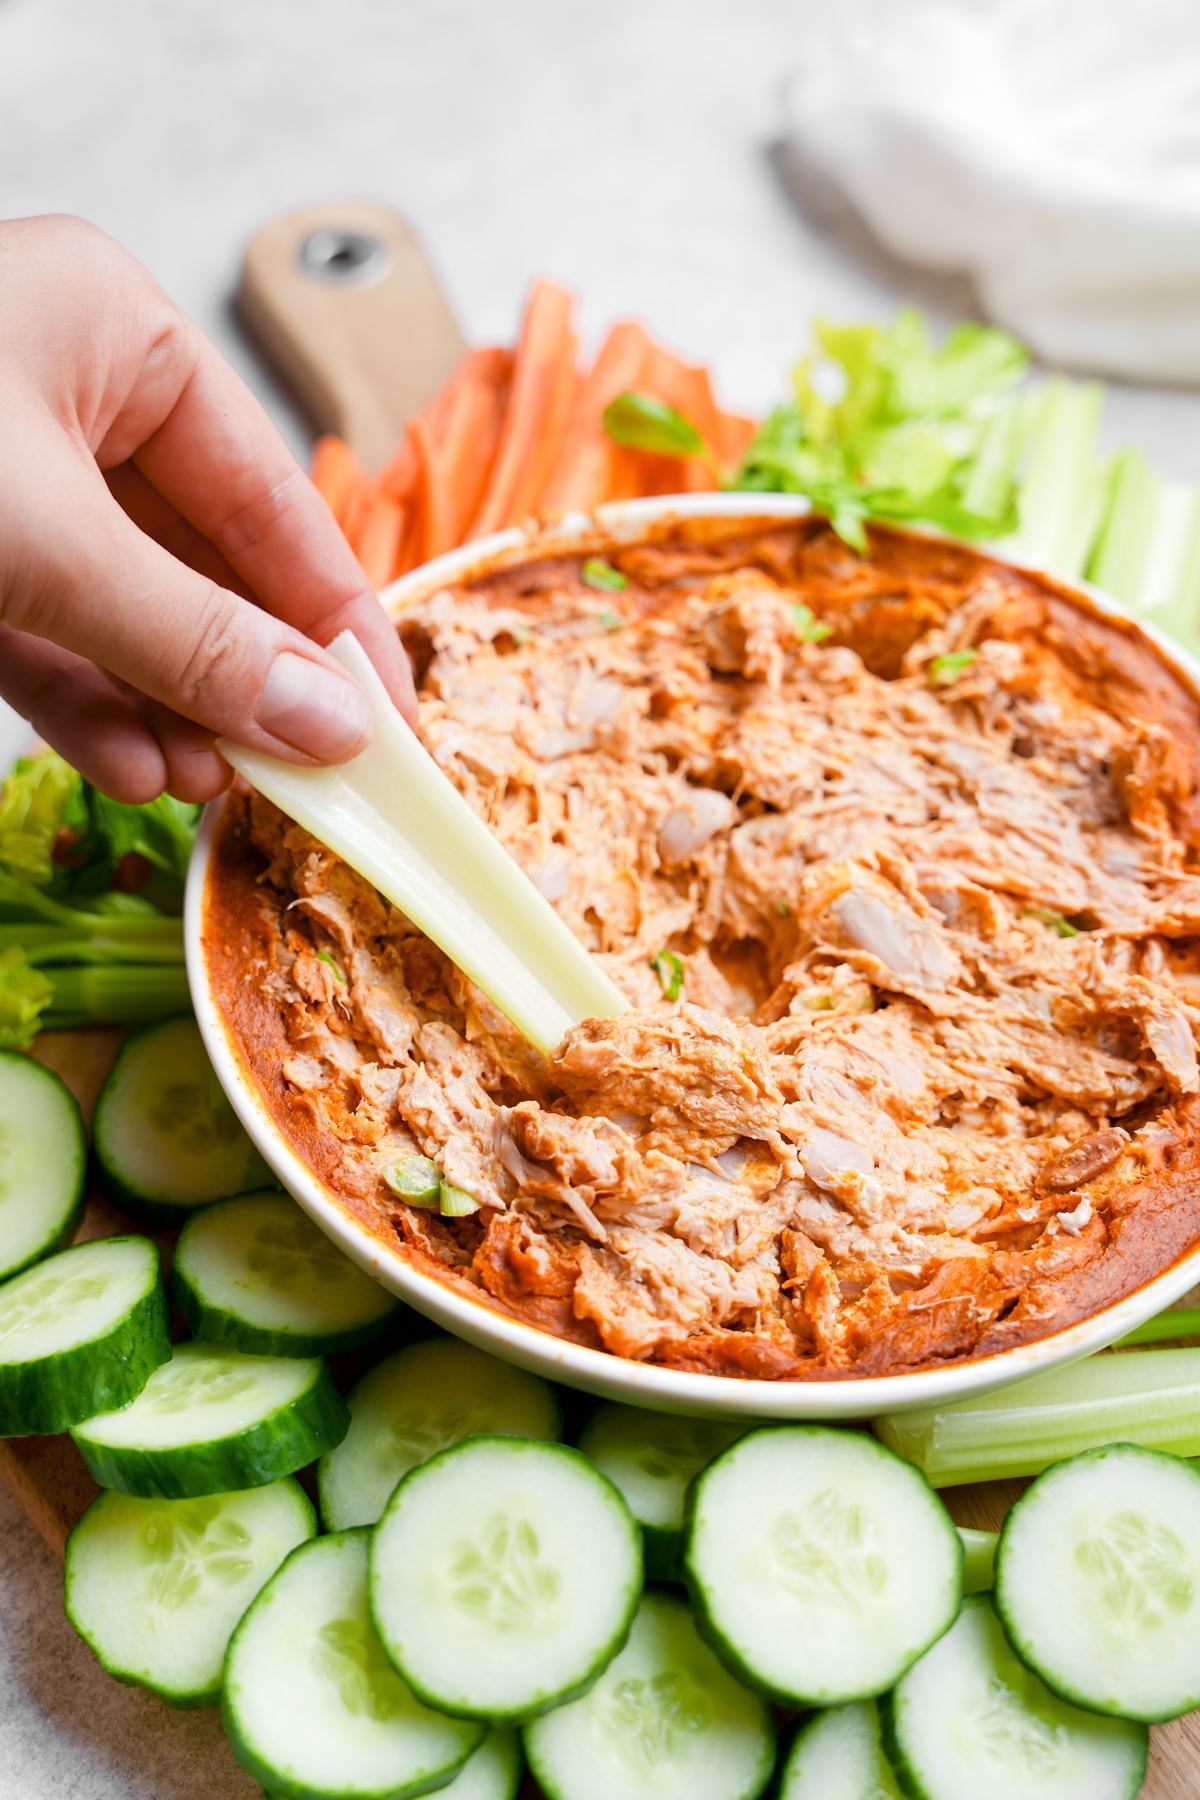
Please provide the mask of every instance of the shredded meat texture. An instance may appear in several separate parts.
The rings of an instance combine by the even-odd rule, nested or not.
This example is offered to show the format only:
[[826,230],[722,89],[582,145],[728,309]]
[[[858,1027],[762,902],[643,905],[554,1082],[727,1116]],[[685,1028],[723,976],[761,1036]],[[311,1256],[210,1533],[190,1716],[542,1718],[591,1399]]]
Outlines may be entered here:
[[[572,558],[524,564],[429,594],[403,622],[421,675],[423,736],[430,752],[632,1002],[622,1018],[582,1021],[547,1063],[396,909],[262,799],[236,798],[209,903],[232,1026],[281,1121],[336,1193],[423,1268],[532,1324],[627,1357],[770,1379],[858,1376],[990,1352],[1101,1306],[1163,1267],[1200,1233],[1200,1185],[1187,1157],[1195,1136],[1200,981],[1195,699],[1144,640],[1039,582],[964,551],[879,532],[864,559],[813,522],[604,548],[628,586],[598,595]],[[385,1180],[398,1155],[429,1155],[481,1210],[453,1221],[401,1205]]]

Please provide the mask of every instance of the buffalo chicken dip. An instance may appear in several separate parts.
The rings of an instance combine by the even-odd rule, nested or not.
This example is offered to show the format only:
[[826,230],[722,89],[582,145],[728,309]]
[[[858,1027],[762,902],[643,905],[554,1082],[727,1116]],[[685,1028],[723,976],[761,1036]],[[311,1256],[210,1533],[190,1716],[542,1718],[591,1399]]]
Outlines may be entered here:
[[[997,1352],[1094,1312],[1168,1266],[1200,1235],[1198,724],[1196,699],[1143,636],[1041,581],[961,548],[881,530],[861,558],[818,522],[677,525],[635,545],[599,545],[592,557],[535,556],[428,594],[400,622],[419,680],[426,747],[632,1002],[625,1016],[582,1022],[546,1061],[398,910],[270,804],[242,790],[228,804],[207,897],[206,952],[231,1036],[285,1133],[344,1207],[427,1274],[548,1332],[625,1357],[734,1376],[816,1380],[893,1372]],[[437,1164],[457,1217],[403,1196],[414,1156]]]

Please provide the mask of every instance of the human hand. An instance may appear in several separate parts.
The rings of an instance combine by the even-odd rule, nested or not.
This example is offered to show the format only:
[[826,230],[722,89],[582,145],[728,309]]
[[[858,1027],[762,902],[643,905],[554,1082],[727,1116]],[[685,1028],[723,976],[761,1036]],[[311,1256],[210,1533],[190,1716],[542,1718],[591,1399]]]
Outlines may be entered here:
[[344,760],[368,742],[372,726],[369,702],[323,646],[345,628],[357,635],[410,723],[416,717],[412,676],[399,641],[329,511],[251,395],[213,347],[133,258],[98,230],[72,218],[51,217],[0,223],[0,693],[97,786],[120,800],[144,802],[166,788],[182,800],[205,800],[220,790],[230,773],[212,744],[216,734],[302,764]]

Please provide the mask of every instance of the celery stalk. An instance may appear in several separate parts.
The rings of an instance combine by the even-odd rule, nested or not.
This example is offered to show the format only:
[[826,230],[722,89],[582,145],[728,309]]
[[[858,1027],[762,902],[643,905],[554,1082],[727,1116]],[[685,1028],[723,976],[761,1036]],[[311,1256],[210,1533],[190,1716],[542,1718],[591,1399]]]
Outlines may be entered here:
[[0,923],[0,952],[12,946],[23,950],[31,963],[108,961],[173,964],[182,963],[184,956],[181,920],[174,917],[112,917],[108,915],[76,913],[70,924]]
[[1088,578],[1136,610],[1144,605],[1148,571],[1155,541],[1162,484],[1140,450],[1133,446],[1119,452],[1113,460],[1103,522],[1086,571]]
[[1200,1308],[1181,1308],[1170,1309],[1149,1319],[1118,1340],[1119,1347],[1189,1338],[1200,1337]]
[[1195,643],[1200,629],[1200,491],[1186,485],[1163,482],[1138,448],[1127,448],[1114,459],[1104,521],[1086,573],[1092,581],[1184,643]]
[[1030,428],[1030,460],[1018,484],[1018,530],[995,547],[1009,557],[1069,579],[1083,572],[1101,519],[1105,497],[1105,471],[1097,450],[1105,390],[1100,383],[1080,383],[1057,377],[1048,381],[1035,399],[1036,417]]
[[962,504],[967,511],[982,518],[1001,518],[1007,510],[1013,497],[1019,463],[1027,441],[1031,419],[1030,395],[1020,394],[1005,401],[990,418],[981,435],[976,453],[962,490]]
[[149,966],[89,965],[47,968],[40,971],[50,982],[54,991],[40,1022],[42,1029],[65,1029],[96,1023],[127,1024],[146,1023],[190,1009],[190,994],[183,964]]
[[1153,549],[1141,604],[1148,620],[1183,643],[1195,649],[1200,633],[1200,490],[1184,484],[1168,483],[1161,488]]
[[615,1016],[628,1006],[623,996],[446,777],[397,713],[363,649],[345,632],[330,647],[374,703],[376,730],[369,747],[346,765],[304,769],[224,741],[220,752],[250,783],[363,876],[443,950],[537,1048],[549,1053],[572,1024],[590,1016]]
[[956,1527],[964,1549],[963,1574],[963,1592],[968,1595],[989,1590],[993,1587],[995,1556],[999,1533],[986,1530]]
[[1062,1458],[1112,1442],[1128,1442],[1185,1456],[1200,1456],[1200,1347],[1098,1355],[989,1395],[942,1408],[886,1415],[874,1421],[874,1430],[885,1444],[919,1466],[935,1487],[1034,1474]]

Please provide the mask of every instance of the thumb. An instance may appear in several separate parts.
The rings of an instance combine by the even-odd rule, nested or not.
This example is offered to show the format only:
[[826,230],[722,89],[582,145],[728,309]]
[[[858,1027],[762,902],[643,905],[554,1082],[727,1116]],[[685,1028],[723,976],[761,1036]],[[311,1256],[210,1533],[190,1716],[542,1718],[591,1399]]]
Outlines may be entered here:
[[341,761],[363,748],[373,733],[371,703],[331,655],[302,634],[222,585],[183,564],[139,530],[116,505],[98,477],[92,482],[85,472],[68,499],[59,485],[53,530],[41,532],[35,581],[11,587],[4,619],[93,661],[133,687],[214,733],[298,763]]

